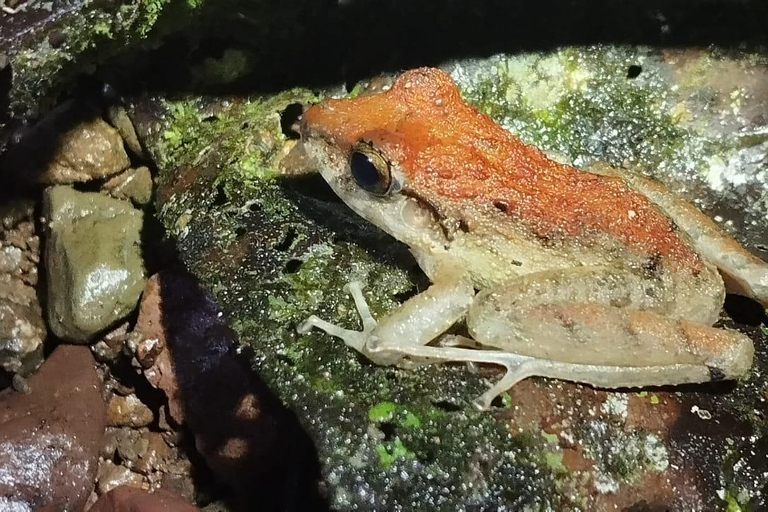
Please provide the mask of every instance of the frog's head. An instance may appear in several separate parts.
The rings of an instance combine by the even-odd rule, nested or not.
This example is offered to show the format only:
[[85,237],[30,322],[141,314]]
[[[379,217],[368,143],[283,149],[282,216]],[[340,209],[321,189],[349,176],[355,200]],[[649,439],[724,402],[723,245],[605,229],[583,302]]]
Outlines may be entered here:
[[388,91],[372,95],[340,100],[329,100],[309,108],[302,117],[300,128],[303,146],[324,178],[338,196],[359,215],[410,246],[423,248],[443,243],[445,237],[432,205],[414,182],[414,156],[435,137],[430,131],[429,119],[425,119],[425,101],[434,107],[445,103],[445,96],[458,95],[458,91],[448,75],[436,69],[420,69],[404,73]]

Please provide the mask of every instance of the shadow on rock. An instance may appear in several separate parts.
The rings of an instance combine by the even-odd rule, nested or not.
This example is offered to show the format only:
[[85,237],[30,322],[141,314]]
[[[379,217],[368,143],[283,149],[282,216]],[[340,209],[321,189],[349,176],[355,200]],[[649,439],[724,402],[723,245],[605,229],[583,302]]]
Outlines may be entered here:
[[326,508],[319,492],[319,466],[313,445],[292,414],[284,408],[251,368],[248,356],[238,347],[236,335],[226,324],[212,296],[201,288],[193,277],[181,270],[162,271],[151,279],[145,291],[137,327],[145,339],[144,345],[139,345],[137,358],[146,369],[147,378],[168,395],[170,413],[174,420],[187,426],[193,434],[196,447],[219,480],[234,491],[233,510],[321,510]]

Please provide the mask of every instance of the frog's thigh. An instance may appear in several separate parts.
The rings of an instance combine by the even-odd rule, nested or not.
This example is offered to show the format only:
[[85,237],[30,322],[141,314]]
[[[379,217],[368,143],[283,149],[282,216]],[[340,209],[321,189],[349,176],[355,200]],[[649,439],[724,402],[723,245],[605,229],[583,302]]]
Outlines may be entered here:
[[[542,363],[529,363],[528,373],[612,387],[676,384],[688,382],[701,382],[719,378],[734,378],[745,374],[752,365],[753,347],[750,339],[738,332],[718,329],[669,317],[653,311],[644,311],[631,307],[618,307],[611,305],[610,297],[597,290],[575,292],[584,302],[550,301],[545,300],[567,297],[568,293],[555,290],[533,293],[543,287],[552,286],[551,274],[541,273],[541,287],[534,286],[537,275],[527,275],[522,285],[514,284],[479,293],[467,317],[467,325],[474,339],[486,347],[531,358]],[[570,287],[566,272],[562,272],[557,282],[560,287]],[[527,295],[520,293],[525,290],[532,291]],[[576,283],[584,278],[579,274]]]

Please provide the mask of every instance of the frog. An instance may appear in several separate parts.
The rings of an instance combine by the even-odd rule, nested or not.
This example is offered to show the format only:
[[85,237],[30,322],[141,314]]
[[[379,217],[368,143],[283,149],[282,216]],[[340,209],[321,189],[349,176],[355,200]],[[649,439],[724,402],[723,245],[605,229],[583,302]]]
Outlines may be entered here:
[[490,409],[495,398],[526,378],[537,377],[570,381],[607,389],[670,386],[741,379],[750,372],[754,356],[753,341],[740,331],[715,327],[727,292],[740,294],[768,306],[768,265],[734,240],[715,222],[655,179],[600,163],[582,169],[557,161],[535,146],[527,144],[464,100],[451,76],[438,68],[418,68],[404,72],[386,89],[352,98],[328,99],[308,107],[298,122],[302,148],[333,192],[358,215],[406,245],[431,284],[381,319],[374,319],[358,280],[345,285],[361,318],[362,331],[347,329],[312,315],[297,326],[299,334],[319,329],[337,338],[375,364],[407,368],[444,362],[503,367],[505,373],[472,403],[481,410]]

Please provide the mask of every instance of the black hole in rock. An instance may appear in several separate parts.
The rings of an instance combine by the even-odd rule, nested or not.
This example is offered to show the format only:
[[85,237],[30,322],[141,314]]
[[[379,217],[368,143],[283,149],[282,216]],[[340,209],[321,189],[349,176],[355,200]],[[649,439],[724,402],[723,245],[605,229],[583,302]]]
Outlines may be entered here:
[[222,206],[228,202],[228,198],[224,189],[223,185],[219,184],[216,189],[216,195],[213,202],[213,206]]
[[202,119],[202,122],[207,123],[209,123],[217,121],[220,118],[216,115],[210,115]]
[[249,211],[255,213],[261,210],[261,205],[257,203],[252,203],[249,207]]
[[246,121],[241,126],[241,130],[245,130],[249,128],[250,128],[250,123]]
[[67,41],[67,37],[62,30],[56,29],[52,29],[48,34],[48,42],[52,48],[59,48]]
[[419,290],[417,286],[414,286],[409,289],[401,293],[395,294],[396,299],[401,302],[404,302],[418,294]]
[[293,244],[297,237],[297,233],[295,228],[289,227],[286,233],[284,239],[280,243],[275,246],[275,249],[279,251],[287,251]]
[[246,228],[242,226],[238,226],[235,230],[235,234],[238,238],[241,237],[247,233],[247,229]]
[[756,247],[758,250],[768,252],[768,246],[761,244],[757,244]]
[[303,263],[300,259],[292,259],[287,261],[284,267],[283,272],[286,274],[291,274],[295,273],[299,270]]
[[289,105],[282,111],[280,120],[282,133],[289,139],[295,140],[300,138],[300,134],[296,129],[295,125],[298,121],[304,110],[303,104],[298,103],[293,103]]
[[394,422],[386,421],[379,424],[379,428],[384,435],[384,441],[391,441],[395,439],[397,426]]
[[494,398],[491,403],[491,406],[495,408],[502,408],[504,405],[501,395],[499,395]]
[[746,325],[753,326],[757,326],[761,324],[768,324],[768,317],[765,310],[760,304],[753,300],[743,296],[727,294],[724,306],[725,311],[735,322]]
[[439,400],[437,401],[432,401],[432,404],[436,407],[444,411],[449,412],[459,412],[462,408],[461,406],[455,403],[448,400]]
[[100,180],[92,180],[87,182],[74,183],[70,186],[76,190],[80,192],[100,192],[102,183]]
[[638,65],[630,65],[627,70],[627,75],[625,76],[629,79],[633,79],[636,78],[640,75],[642,71],[642,67]]
[[493,202],[493,206],[499,210],[500,211],[506,213],[508,209],[508,205],[505,201],[497,200]]
[[294,367],[295,365],[294,361],[288,357],[284,355],[279,355],[278,354],[277,359],[282,362],[289,366]]

